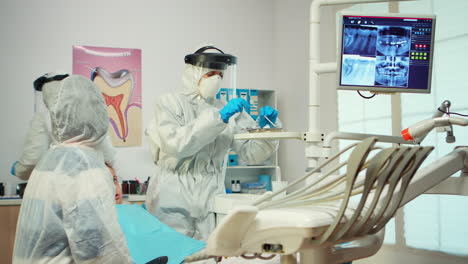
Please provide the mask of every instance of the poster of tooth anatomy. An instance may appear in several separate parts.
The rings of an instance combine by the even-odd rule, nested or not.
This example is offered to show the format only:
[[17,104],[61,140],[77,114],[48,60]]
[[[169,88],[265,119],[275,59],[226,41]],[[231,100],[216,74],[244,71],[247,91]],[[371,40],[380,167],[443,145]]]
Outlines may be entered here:
[[141,65],[141,49],[109,48],[85,46],[73,46],[73,74],[83,75],[93,81],[100,89],[104,97],[109,117],[109,132],[114,146],[125,147],[137,146],[141,145],[142,130]]

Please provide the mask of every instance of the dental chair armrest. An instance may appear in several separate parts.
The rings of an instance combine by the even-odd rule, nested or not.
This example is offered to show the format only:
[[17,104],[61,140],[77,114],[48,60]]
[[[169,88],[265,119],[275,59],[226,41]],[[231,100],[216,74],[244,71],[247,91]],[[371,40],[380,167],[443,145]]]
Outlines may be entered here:
[[339,244],[334,246],[331,252],[332,252],[334,261],[333,263],[343,263],[360,259],[368,257],[373,255],[381,248],[384,239],[385,229],[383,229],[377,233],[372,235],[368,235],[361,238],[344,243]]
[[223,256],[227,257],[232,256],[237,256],[245,252],[241,252],[241,243],[248,229],[253,222],[258,212],[258,208],[253,206],[239,206],[232,210],[214,230],[208,239],[207,244],[205,249],[205,253],[212,256]]

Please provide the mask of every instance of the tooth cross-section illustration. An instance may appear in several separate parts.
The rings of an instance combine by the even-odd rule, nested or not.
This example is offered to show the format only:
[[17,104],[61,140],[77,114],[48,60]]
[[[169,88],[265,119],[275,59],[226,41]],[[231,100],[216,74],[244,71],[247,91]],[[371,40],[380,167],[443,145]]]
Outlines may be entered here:
[[93,69],[91,76],[91,80],[100,88],[106,103],[111,125],[115,134],[119,140],[126,142],[129,131],[129,124],[127,114],[127,110],[129,107],[129,100],[132,94],[134,82],[132,75],[128,70],[120,70],[114,73],[110,73],[104,69],[99,67]]

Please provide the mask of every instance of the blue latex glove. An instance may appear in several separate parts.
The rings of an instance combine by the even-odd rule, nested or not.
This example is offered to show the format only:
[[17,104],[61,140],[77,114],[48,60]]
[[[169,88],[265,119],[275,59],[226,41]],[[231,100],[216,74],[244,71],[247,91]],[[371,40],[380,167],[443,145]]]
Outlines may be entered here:
[[269,106],[265,106],[260,109],[259,124],[261,128],[266,127],[264,126],[268,125],[272,126],[269,121],[264,117],[266,116],[271,122],[275,123],[278,115],[278,111],[273,108],[274,107]]
[[248,102],[244,99],[240,98],[234,98],[229,101],[224,107],[224,108],[219,111],[219,112],[224,123],[228,123],[230,116],[231,118],[234,114],[239,113],[245,108],[250,108],[250,106]]
[[11,169],[10,173],[12,174],[10,175],[16,176],[16,164],[20,161],[15,161],[12,166]]

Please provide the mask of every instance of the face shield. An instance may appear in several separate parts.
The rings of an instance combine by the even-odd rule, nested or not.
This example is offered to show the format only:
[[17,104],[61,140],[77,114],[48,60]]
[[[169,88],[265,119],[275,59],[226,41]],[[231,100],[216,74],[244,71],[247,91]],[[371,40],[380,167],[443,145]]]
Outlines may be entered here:
[[[188,64],[205,69],[203,74],[197,84],[200,96],[204,98],[212,98],[216,96],[220,88],[229,88],[236,94],[237,82],[236,84],[237,70],[236,66],[237,62],[237,58],[234,55],[226,54],[221,50],[212,46],[207,46],[197,50],[196,52],[185,56],[185,63]],[[220,92],[222,98],[224,94],[227,98],[227,90]]]

